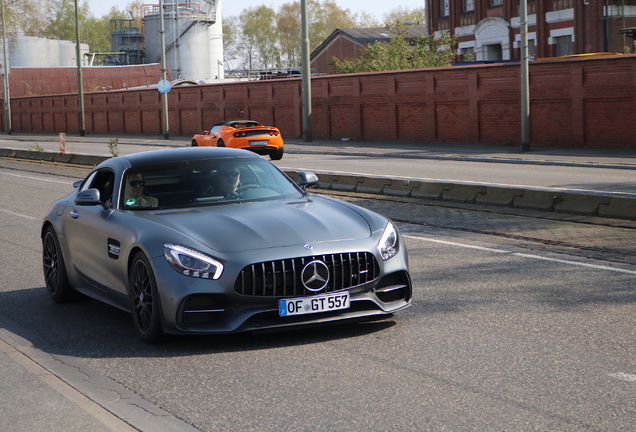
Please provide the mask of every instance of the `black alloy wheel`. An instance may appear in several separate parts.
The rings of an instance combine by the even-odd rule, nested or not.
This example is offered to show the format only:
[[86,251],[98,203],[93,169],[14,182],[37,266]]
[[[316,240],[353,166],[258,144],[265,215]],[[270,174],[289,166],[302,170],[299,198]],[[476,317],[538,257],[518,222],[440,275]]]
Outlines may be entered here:
[[134,328],[141,340],[147,343],[152,343],[160,341],[163,336],[161,325],[160,312],[160,302],[157,292],[155,279],[147,258],[142,252],[138,252],[135,256],[130,269],[129,278],[129,287],[131,302]]
[[198,145],[197,141],[193,139],[191,143],[192,148],[193,147],[197,147]]
[[222,139],[218,139],[217,143],[217,147],[225,147],[225,144],[223,140]]
[[50,296],[55,302],[62,303],[71,300],[75,292],[70,285],[67,276],[64,260],[58,238],[53,227],[49,226],[46,230],[42,240],[43,248],[42,259],[43,257],[43,270],[46,287]]

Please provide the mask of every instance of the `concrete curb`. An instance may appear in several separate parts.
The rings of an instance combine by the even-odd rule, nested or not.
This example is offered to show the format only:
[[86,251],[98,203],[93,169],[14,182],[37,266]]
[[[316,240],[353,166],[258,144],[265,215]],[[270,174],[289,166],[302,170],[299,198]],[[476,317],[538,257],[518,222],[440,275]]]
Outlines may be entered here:
[[[107,426],[113,430],[130,430],[166,432],[197,432],[196,428],[149,402],[111,379],[106,377],[78,358],[58,353],[42,339],[5,317],[0,316],[0,341],[10,347],[30,362],[46,372],[39,372],[31,367],[30,372],[41,376],[46,375],[48,382],[52,380],[67,388],[67,392],[78,392],[86,398],[84,404],[95,404],[107,412],[106,419],[103,414],[100,418],[96,417],[96,421]],[[57,419],[58,422],[72,422],[72,419]],[[32,397],[37,401],[37,392]]]
[[[489,205],[544,211],[552,211],[560,213],[632,220],[636,220],[636,194],[541,188],[523,188],[479,184],[475,183],[422,181],[404,178],[392,178],[373,176],[342,175],[325,171],[316,171],[320,176],[319,188],[344,192],[352,192],[463,203]],[[13,158],[82,165],[95,166],[109,157],[74,154],[65,154],[8,149],[0,149],[0,157]],[[298,170],[286,170],[286,174],[297,180]]]
[[38,151],[21,150],[13,149],[0,148],[0,157],[21,159],[71,164],[82,165],[95,166],[109,158],[109,157],[98,156],[67,153],[63,154],[59,153]]
[[[350,175],[345,175],[316,171],[320,179],[318,187],[322,189],[432,200],[437,200],[469,204],[477,204],[556,212],[560,213],[621,219],[636,220],[636,194],[557,189],[531,188],[523,188],[455,182],[457,183],[424,181],[400,178],[369,177]],[[298,171],[285,170],[286,174],[296,180]]]

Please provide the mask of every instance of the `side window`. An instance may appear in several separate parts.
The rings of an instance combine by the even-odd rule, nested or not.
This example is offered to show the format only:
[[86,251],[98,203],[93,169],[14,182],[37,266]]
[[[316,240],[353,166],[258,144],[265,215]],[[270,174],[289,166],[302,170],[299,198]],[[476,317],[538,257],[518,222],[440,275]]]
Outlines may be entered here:
[[91,184],[92,184],[97,174],[97,170],[96,172],[91,173],[88,178],[86,178],[82,184],[79,189],[79,191],[83,191],[87,189],[91,188]]
[[109,169],[101,169],[91,174],[81,186],[80,190],[93,189],[98,189],[100,193],[100,201],[110,206],[112,205],[112,199],[114,183],[114,173]]

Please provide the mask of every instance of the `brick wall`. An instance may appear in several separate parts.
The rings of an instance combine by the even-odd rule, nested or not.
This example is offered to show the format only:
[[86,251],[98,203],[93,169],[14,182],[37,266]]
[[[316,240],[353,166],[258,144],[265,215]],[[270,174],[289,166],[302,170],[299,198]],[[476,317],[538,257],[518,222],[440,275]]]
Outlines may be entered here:
[[[342,137],[373,141],[500,143],[520,144],[520,69],[517,63],[314,77],[312,81],[312,118],[314,139],[338,139]],[[581,58],[534,62],[530,64],[531,144],[538,146],[579,146],[636,147],[636,55]],[[170,134],[188,136],[222,119],[249,118],[279,127],[285,137],[302,138],[302,84],[299,78],[176,87],[169,92]],[[86,133],[161,135],[161,96],[155,89],[85,93]],[[12,124],[14,132],[78,132],[77,95],[52,96],[12,98]]]
[[[57,95],[77,92],[78,82],[77,67],[29,68],[13,67],[9,73],[10,98],[28,96]],[[107,91],[113,88],[117,89],[151,85],[156,84],[161,78],[161,68],[159,64],[146,64],[148,65],[97,67],[82,67],[83,83],[83,91],[90,92]],[[4,87],[0,86],[0,98],[4,97]]]

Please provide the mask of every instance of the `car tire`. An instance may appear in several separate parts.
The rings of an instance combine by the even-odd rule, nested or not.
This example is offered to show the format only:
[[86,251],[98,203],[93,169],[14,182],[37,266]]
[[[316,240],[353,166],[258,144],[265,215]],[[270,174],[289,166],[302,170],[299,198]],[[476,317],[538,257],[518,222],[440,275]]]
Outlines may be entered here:
[[193,147],[197,147],[198,145],[197,141],[193,139],[191,143],[192,148]]
[[273,160],[281,160],[283,156],[284,151],[282,147],[279,149],[275,150],[270,153],[270,159]]
[[160,301],[157,290],[155,278],[152,269],[148,260],[143,252],[137,252],[134,257],[130,267],[129,276],[129,289],[133,319],[133,323],[136,331],[141,340],[146,343],[152,343],[159,342],[163,337],[160,313]]
[[58,303],[63,303],[73,300],[76,296],[76,292],[71,286],[69,282],[61,247],[56,233],[53,227],[49,226],[46,230],[42,239],[43,251],[42,255],[43,259],[43,270],[46,287],[51,298]]
[[218,139],[217,143],[217,147],[225,147],[225,144],[223,140],[222,139]]

